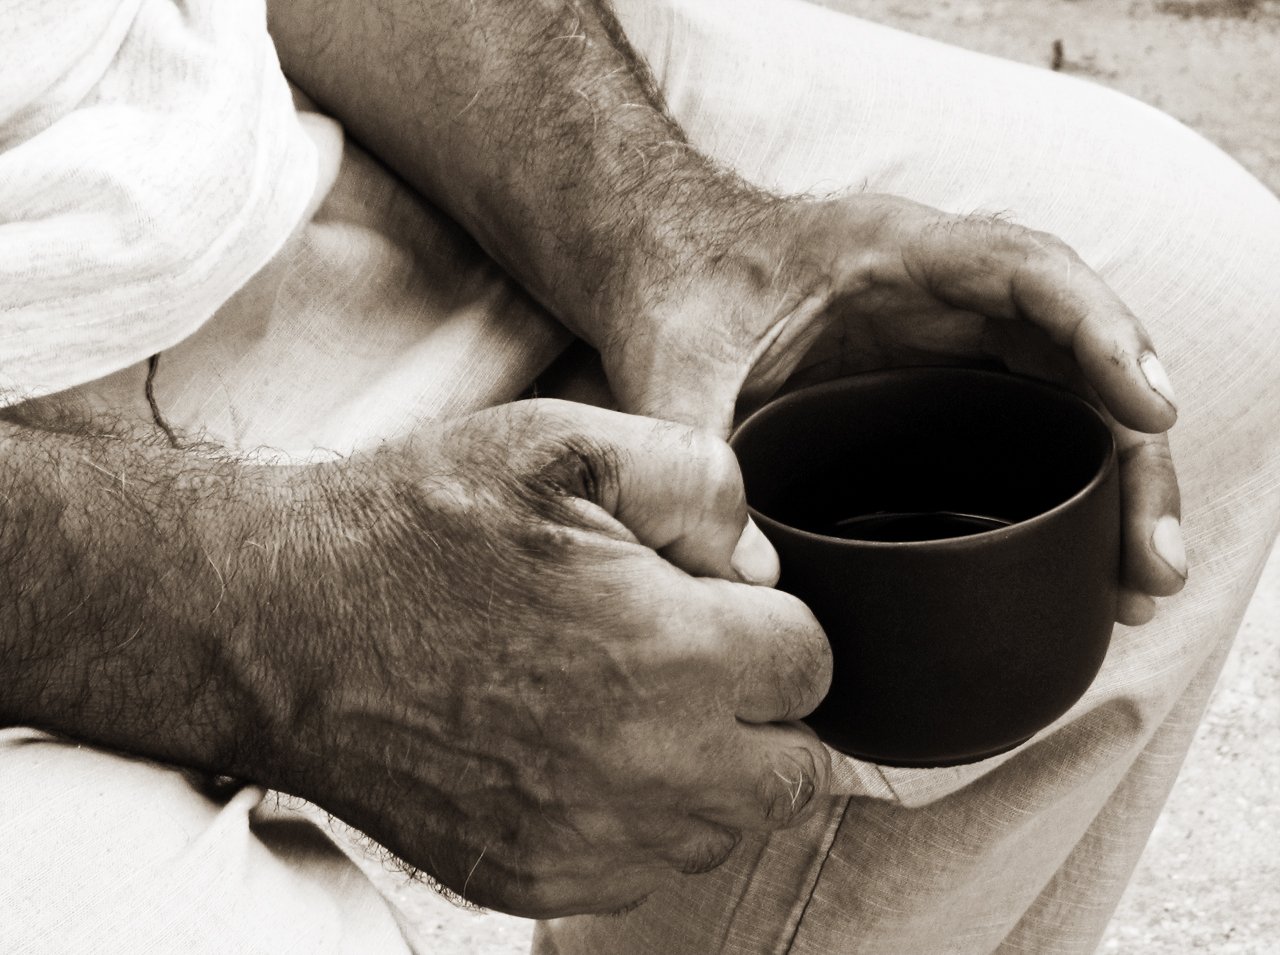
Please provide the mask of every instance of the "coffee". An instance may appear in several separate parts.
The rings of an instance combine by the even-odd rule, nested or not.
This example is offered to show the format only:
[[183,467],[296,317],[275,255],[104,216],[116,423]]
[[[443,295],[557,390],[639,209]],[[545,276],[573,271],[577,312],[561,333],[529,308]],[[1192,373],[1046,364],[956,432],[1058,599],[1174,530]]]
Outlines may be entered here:
[[828,526],[813,528],[816,533],[843,539],[879,542],[916,542],[968,536],[1008,526],[1013,522],[1001,518],[945,511],[925,512],[880,512],[860,515],[836,521]]

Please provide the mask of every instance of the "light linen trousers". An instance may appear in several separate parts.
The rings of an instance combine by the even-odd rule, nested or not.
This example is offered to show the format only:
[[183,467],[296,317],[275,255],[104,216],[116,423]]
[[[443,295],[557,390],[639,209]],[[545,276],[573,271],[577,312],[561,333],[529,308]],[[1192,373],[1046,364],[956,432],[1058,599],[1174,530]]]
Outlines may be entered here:
[[[935,770],[886,769],[835,756],[838,793],[798,830],[746,839],[725,866],[708,875],[679,877],[626,916],[567,918],[540,926],[534,948],[544,955],[1087,953],[1095,948],[1177,772],[1280,523],[1280,202],[1235,162],[1164,114],[1086,82],[945,46],[793,0],[614,0],[628,34],[650,62],[678,119],[699,147],[770,190],[826,194],[854,188],[894,193],[955,212],[991,212],[1064,237],[1111,284],[1149,328],[1177,387],[1182,416],[1171,438],[1181,480],[1191,582],[1140,632],[1118,628],[1106,664],[1089,694],[1060,721],[1014,752],[972,766]],[[412,196],[321,118],[305,116],[315,154],[289,168],[316,186],[313,208],[279,235],[284,248],[201,328],[162,356],[155,392],[171,423],[245,452],[303,460],[371,445],[428,416],[452,415],[517,397],[569,339],[443,216]],[[167,769],[9,729],[0,738],[0,948],[6,951],[391,952],[407,948],[393,913],[356,869],[306,822],[264,810],[253,787],[216,802]],[[139,364],[78,388],[78,400],[148,420]],[[132,361],[150,354],[143,328]]]

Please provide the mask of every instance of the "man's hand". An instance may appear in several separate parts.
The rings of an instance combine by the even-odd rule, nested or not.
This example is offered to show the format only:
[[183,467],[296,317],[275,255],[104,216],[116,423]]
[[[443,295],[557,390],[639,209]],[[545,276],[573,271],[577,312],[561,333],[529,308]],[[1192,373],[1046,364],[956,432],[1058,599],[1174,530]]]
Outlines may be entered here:
[[809,378],[906,363],[983,359],[1059,380],[1096,397],[1114,417],[1124,488],[1124,578],[1120,621],[1143,623],[1155,613],[1154,596],[1177,592],[1186,576],[1177,484],[1163,433],[1175,420],[1169,383],[1141,326],[1092,271],[1057,239],[991,219],[957,217],[889,196],[861,195],[825,203],[766,196],[698,153],[666,113],[652,80],[602,0],[273,0],[270,25],[287,72],[423,193],[458,219],[546,308],[600,351],[623,410],[666,417],[726,433],[741,389],[748,403],[762,400],[795,369]]
[[738,218],[758,222],[731,251],[709,259],[692,251],[678,270],[663,262],[660,285],[647,280],[639,268],[629,284],[633,292],[602,313],[613,316],[592,329],[608,376],[623,409],[698,425],[725,435],[738,412],[765,400],[786,383],[799,384],[877,368],[916,364],[993,361],[1011,370],[1057,381],[1089,397],[1109,417],[1119,447],[1124,510],[1124,576],[1118,619],[1131,625],[1148,621],[1155,611],[1152,596],[1176,593],[1186,580],[1178,490],[1165,432],[1177,418],[1170,383],[1142,326],[1105,283],[1060,240],[997,219],[955,216],[901,199],[869,193],[831,201],[768,201],[744,193],[742,203],[757,210]]
[[797,600],[765,586],[777,576],[776,556],[746,519],[737,462],[722,441],[681,426],[564,403],[523,402],[424,430],[410,443],[314,468],[257,468],[120,438],[9,427],[0,466],[7,494],[0,546],[0,722],[38,726],[94,743],[256,782],[311,799],[472,901],[528,916],[614,910],[639,900],[675,871],[703,872],[723,862],[742,832],[788,826],[803,820],[827,787],[827,755],[800,719],[816,706],[829,685],[829,648],[814,618]]
[[742,831],[788,826],[802,820],[826,786],[827,756],[810,730],[795,722],[814,708],[829,685],[829,651],[822,631],[802,603],[770,588],[739,583],[741,567],[771,583],[777,560],[753,529],[744,534],[745,508],[736,461],[723,442],[679,426],[558,402],[527,402],[475,415],[367,464],[390,493],[370,502],[369,523],[339,547],[335,578],[347,582],[347,598],[372,605],[369,629],[330,628],[318,638],[335,656],[315,674],[315,700],[296,719],[297,751],[316,753],[291,769],[291,790],[311,797],[472,901],[529,916],[615,910],[645,896],[672,871],[702,872],[723,862]]

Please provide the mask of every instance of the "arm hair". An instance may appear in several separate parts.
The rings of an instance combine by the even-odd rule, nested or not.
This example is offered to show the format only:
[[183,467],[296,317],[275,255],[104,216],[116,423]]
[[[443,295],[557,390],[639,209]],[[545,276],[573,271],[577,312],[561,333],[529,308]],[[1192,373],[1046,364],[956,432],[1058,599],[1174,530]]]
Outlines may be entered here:
[[276,0],[269,4],[269,24],[286,72],[369,148],[456,219],[546,308],[598,347],[609,334],[609,314],[673,281],[672,265],[695,258],[711,267],[744,232],[763,227],[770,200],[696,151],[666,109],[651,72],[630,45],[606,0]]
[[248,465],[207,448],[178,450],[159,440],[63,413],[49,400],[6,410],[0,418],[0,724],[29,726],[211,772],[249,775],[270,740],[293,718],[297,686],[287,669],[286,642],[262,640],[264,632],[303,634],[322,594],[306,594],[295,568],[323,556],[321,507],[305,504],[309,471]]

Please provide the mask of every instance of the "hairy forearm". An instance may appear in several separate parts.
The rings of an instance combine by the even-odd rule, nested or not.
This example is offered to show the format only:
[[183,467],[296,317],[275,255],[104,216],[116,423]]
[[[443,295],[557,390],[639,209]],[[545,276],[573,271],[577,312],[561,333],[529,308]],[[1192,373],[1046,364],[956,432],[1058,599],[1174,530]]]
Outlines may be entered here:
[[[294,572],[291,551],[305,549],[307,514],[285,505],[297,490],[283,469],[249,467],[210,453],[184,451],[127,436],[98,433],[82,426],[68,432],[12,423],[11,411],[0,433],[0,723],[33,725],[80,739],[210,771],[245,773],[293,709],[279,677],[282,664],[264,635],[299,608],[284,577]],[[292,515],[294,534],[286,537],[285,515]]]
[[666,113],[646,68],[635,56],[603,0],[273,0],[270,24],[286,72],[400,174],[461,222],[546,307],[588,338],[599,339],[602,314],[636,298],[635,290],[672,281],[666,263],[687,262],[692,251],[711,262],[767,209],[743,182],[701,157]]

